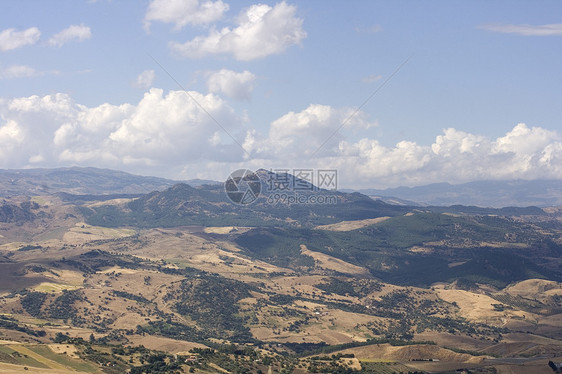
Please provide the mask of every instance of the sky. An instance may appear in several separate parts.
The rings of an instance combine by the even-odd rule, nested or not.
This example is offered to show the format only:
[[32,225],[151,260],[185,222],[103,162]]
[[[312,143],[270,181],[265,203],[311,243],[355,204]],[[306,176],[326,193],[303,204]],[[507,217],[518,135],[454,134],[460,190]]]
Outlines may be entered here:
[[233,170],[337,170],[339,188],[378,188],[421,185],[440,182],[459,183],[479,180],[540,179],[562,179],[562,1],[320,1],[147,0],[143,1],[7,0],[0,2],[0,169],[79,166],[91,166],[179,180],[200,179],[225,180]]

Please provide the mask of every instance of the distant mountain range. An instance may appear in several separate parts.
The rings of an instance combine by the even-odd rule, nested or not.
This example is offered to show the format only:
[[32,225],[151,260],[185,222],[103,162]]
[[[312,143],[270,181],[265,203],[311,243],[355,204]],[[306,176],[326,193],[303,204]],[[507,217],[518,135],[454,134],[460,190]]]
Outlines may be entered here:
[[88,194],[136,194],[145,193],[169,187],[178,182],[162,178],[133,175],[125,172],[106,169],[74,167],[69,168],[39,169],[20,169],[0,170],[0,196],[5,197],[20,195],[34,195],[55,193]]
[[[530,206],[546,207],[551,206],[562,206],[562,180],[537,180],[533,181],[517,180],[508,181],[479,181],[455,185],[447,183],[439,183],[414,187],[401,187],[385,189],[363,189],[355,191],[392,205],[423,206],[441,206],[460,205],[499,208],[509,206],[525,207]],[[204,185],[222,185],[221,181],[194,179],[183,181],[147,176],[134,175],[126,172],[88,167],[71,167],[69,168],[39,169],[0,170],[0,197],[57,193],[61,192],[80,195],[145,194],[154,191],[162,191],[180,182],[196,187]],[[352,192],[355,190],[341,190],[341,192]]]
[[134,194],[145,194],[153,191],[166,189],[179,182],[183,182],[193,186],[199,186],[207,184],[220,184],[221,182],[197,179],[181,181],[155,177],[134,175],[126,172],[88,167],[70,167],[66,168],[8,169],[0,169],[0,197],[6,197],[22,195],[33,195],[57,193],[64,193],[85,195]]
[[422,205],[444,206],[453,205],[471,205],[483,207],[530,206],[537,206],[542,207],[562,205],[562,180],[536,180],[532,181],[520,180],[512,180],[508,181],[478,181],[455,185],[447,183],[439,183],[414,187],[403,187],[384,189],[362,189],[357,191],[389,203],[411,205],[415,203]]

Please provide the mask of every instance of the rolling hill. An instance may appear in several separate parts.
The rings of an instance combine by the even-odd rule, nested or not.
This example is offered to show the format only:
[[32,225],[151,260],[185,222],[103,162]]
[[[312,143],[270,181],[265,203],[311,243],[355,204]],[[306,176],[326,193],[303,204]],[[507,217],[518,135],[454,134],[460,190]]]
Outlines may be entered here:
[[484,373],[511,371],[546,372],[549,360],[562,356],[562,224],[560,210],[531,207],[494,209],[462,206],[428,207],[386,204],[361,194],[320,190],[308,192],[337,198],[333,204],[273,204],[267,191],[251,204],[233,204],[226,196],[222,185],[203,184],[195,187],[179,182],[145,194],[114,185],[102,195],[83,189],[80,194],[36,191],[5,198],[0,206],[0,312],[0,372],[88,372],[92,373],[193,372],[294,372],[368,373],[417,372],[452,372],[463,369]]

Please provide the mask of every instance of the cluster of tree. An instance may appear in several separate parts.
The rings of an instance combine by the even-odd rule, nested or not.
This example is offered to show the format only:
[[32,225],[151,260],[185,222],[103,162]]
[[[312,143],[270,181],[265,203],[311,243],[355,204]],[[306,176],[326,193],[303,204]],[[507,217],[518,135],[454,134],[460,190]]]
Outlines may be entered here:
[[32,210],[38,209],[39,207],[37,203],[33,202],[23,202],[18,205],[14,204],[10,204],[5,201],[4,200],[0,206],[0,223],[14,223],[21,224],[28,221],[35,219],[37,216]]
[[23,325],[19,325],[18,321],[14,318],[3,315],[0,315],[0,328],[4,328],[6,329],[18,331],[32,336],[38,337],[42,337],[46,335],[46,332],[43,330],[35,330]]
[[352,296],[359,297],[362,295],[356,291],[353,282],[349,281],[342,280],[337,278],[329,278],[327,282],[318,284],[315,287],[325,291],[325,292],[329,294],[333,293],[338,295],[347,296]]
[[149,353],[141,356],[141,362],[144,363],[140,366],[134,366],[130,368],[130,373],[133,374],[178,374],[184,371],[181,369],[182,364],[179,359],[164,353]]
[[44,303],[48,296],[46,293],[33,291],[29,291],[21,298],[20,302],[24,310],[32,316],[38,318],[42,316],[42,307]]
[[248,291],[252,288],[245,283],[221,277],[204,275],[202,276],[182,280],[178,288],[170,291],[166,298],[175,301],[173,305],[178,313],[188,316],[196,322],[199,329],[203,331],[205,335],[221,338],[227,337],[234,341],[254,341],[249,330],[244,324],[245,320],[238,315],[240,311],[237,302],[241,299],[252,296]]
[[65,320],[70,320],[74,326],[79,326],[81,325],[86,321],[79,316],[75,307],[74,303],[78,301],[83,301],[83,296],[81,290],[63,290],[62,294],[51,302],[46,311],[46,315],[50,318]]
[[138,302],[147,304],[151,302],[150,301],[141,295],[136,295],[125,291],[113,290],[112,293],[117,297],[119,297],[131,300]]

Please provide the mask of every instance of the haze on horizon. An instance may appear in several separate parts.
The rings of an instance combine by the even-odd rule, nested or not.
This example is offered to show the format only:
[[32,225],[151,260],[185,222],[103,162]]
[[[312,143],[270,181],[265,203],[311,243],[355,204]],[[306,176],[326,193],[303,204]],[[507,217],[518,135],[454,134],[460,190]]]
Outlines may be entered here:
[[341,188],[379,188],[445,182],[456,183],[492,179],[562,179],[562,124],[560,50],[562,35],[562,3],[554,1],[492,2],[374,2],[329,3],[318,1],[261,2],[152,0],[148,2],[87,1],[59,4],[55,13],[51,2],[25,0],[0,4],[0,168],[92,166],[177,179],[224,179],[232,171],[240,168],[293,169],[297,168],[338,169]]

